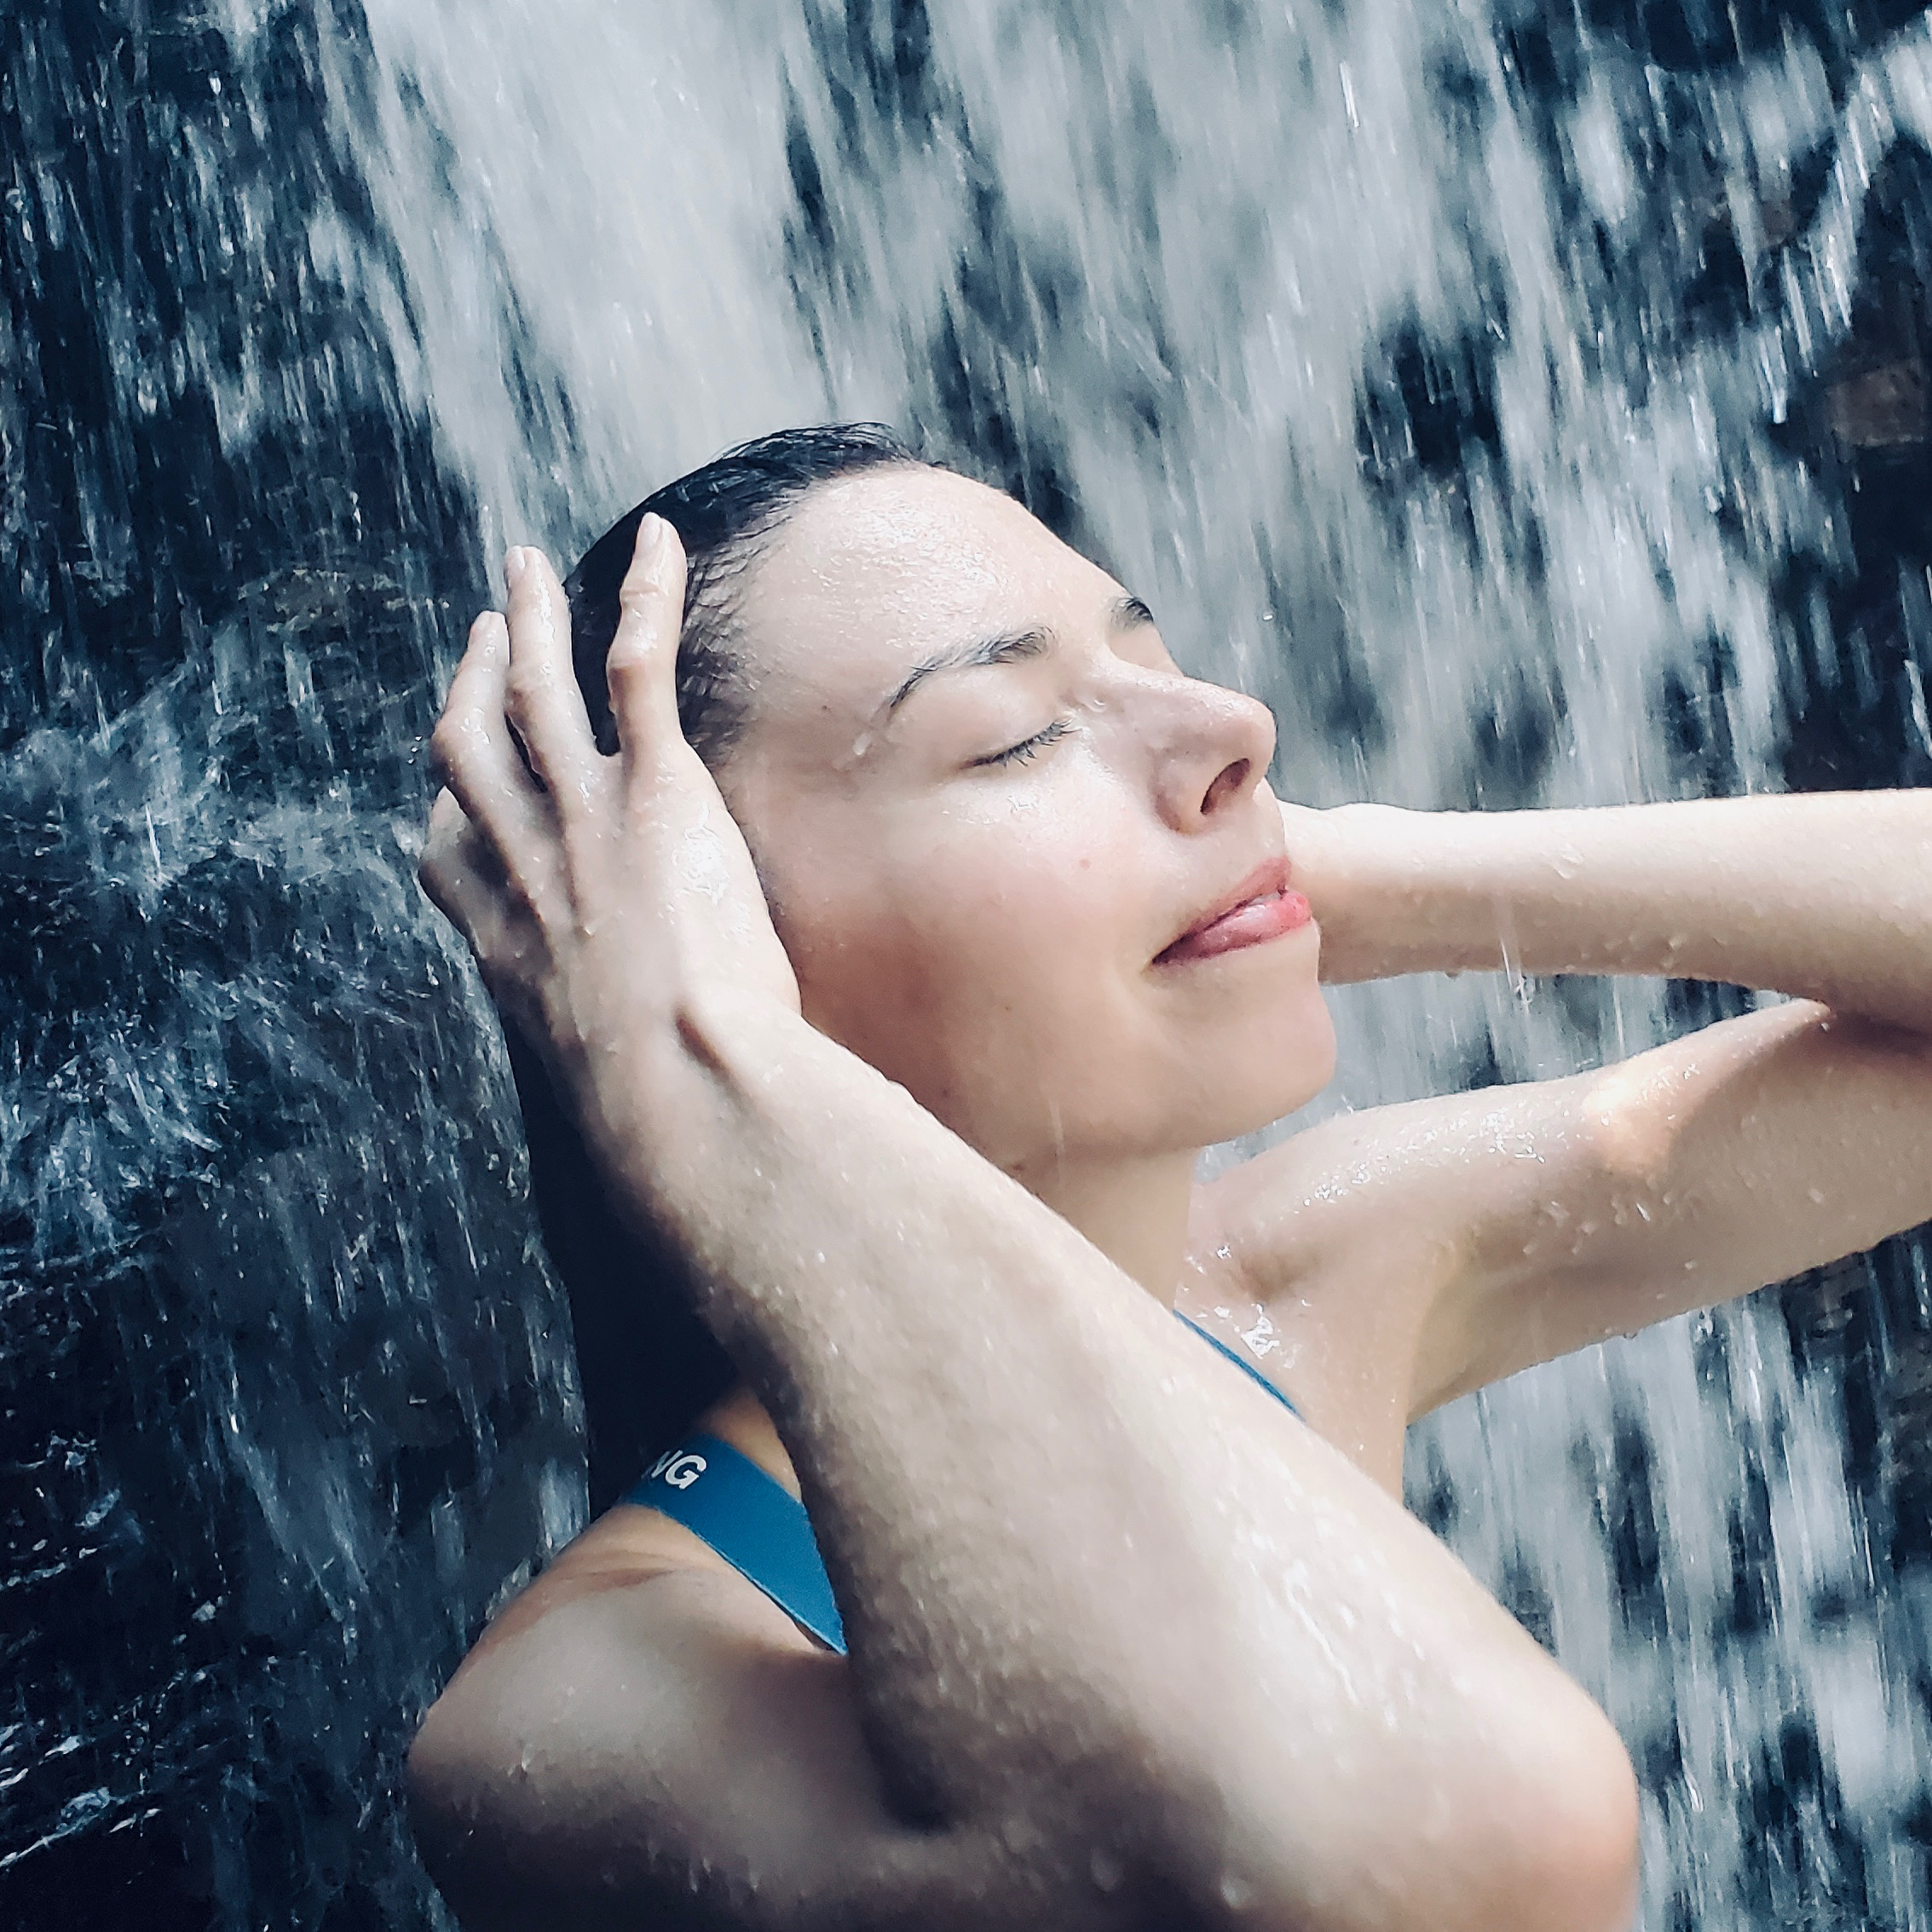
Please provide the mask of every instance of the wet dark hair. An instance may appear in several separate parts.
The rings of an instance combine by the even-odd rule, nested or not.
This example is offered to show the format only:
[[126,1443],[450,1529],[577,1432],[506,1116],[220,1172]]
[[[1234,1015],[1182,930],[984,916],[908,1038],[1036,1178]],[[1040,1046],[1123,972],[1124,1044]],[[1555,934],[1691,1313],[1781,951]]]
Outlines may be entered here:
[[736,590],[767,542],[813,487],[856,473],[922,460],[885,424],[859,422],[784,430],[738,446],[659,490],[625,516],[591,547],[566,581],[572,627],[574,667],[601,751],[614,753],[617,736],[608,703],[605,662],[620,618],[619,591],[632,560],[638,524],[647,513],[663,516],[678,532],[689,562],[677,665],[678,707],[685,737],[709,765],[727,753],[743,727],[749,691],[734,643]]
[[[689,1307],[689,1289],[676,1254],[628,1231],[610,1208],[583,1139],[533,1051],[511,1034],[508,1043],[528,1143],[532,1192],[545,1243],[568,1295],[585,1415],[591,1511],[600,1513],[736,1378],[729,1358]],[[735,643],[738,590],[764,546],[815,486],[863,471],[921,460],[890,429],[864,422],[783,430],[735,447],[655,492],[597,539],[567,579],[575,672],[602,751],[617,750],[604,666],[620,617],[619,597],[643,516],[655,512],[677,529],[689,562],[677,665],[678,712],[688,741],[714,768],[742,732],[750,692]]]

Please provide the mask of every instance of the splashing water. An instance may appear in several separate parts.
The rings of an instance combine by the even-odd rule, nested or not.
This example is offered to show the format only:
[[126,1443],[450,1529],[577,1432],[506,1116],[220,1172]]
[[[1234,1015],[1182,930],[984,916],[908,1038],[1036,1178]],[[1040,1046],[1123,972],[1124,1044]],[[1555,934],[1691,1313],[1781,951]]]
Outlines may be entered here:
[[[879,415],[1003,482],[1149,598],[1182,660],[1270,700],[1285,796],[1447,806],[1589,803],[1769,787],[1932,781],[1926,287],[1932,283],[1932,28],[1917,6],[1423,3],[869,4],[370,0],[320,9],[228,3],[0,25],[4,274],[0,482],[7,977],[0,1192],[14,1672],[0,1741],[0,1902],[93,1899],[96,1923],[412,1924],[435,1918],[388,1791],[409,1723],[500,1586],[575,1527],[583,1493],[563,1315],[528,1224],[508,1084],[475,987],[409,884],[433,693],[505,540],[571,552],[653,485],[733,440],[787,422]],[[1647,1785],[1644,1925],[1929,1925],[1926,1651],[1932,1303],[1923,1248],[1904,1243],[1767,1297],[1518,1378],[1415,1432],[1410,1499],[1611,1708]],[[1335,1107],[1587,1065],[1735,1006],[1719,991],[1496,978],[1351,990]]]

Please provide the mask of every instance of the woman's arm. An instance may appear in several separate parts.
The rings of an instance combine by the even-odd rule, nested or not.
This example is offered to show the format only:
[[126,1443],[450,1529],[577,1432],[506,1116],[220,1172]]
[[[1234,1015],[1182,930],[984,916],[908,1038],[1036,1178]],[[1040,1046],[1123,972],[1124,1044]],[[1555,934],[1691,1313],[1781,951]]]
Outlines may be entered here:
[[1051,1924],[1058,1932],[1115,1932],[1146,1921],[1147,1886],[1126,1857],[1101,1852],[1082,1871],[1048,1863],[1045,1845],[969,1824],[938,1831],[904,1820],[887,1801],[842,1660],[816,1648],[757,1589],[698,1553],[689,1568],[624,1561],[622,1526],[606,1537],[607,1518],[561,1557],[492,1628],[425,1721],[411,1753],[412,1815],[424,1860],[467,1932],[954,1932]]
[[[480,625],[438,742],[463,812],[445,807],[425,872],[436,898],[467,931],[499,1003],[548,1045],[620,1200],[690,1257],[694,1295],[777,1422],[804,1488],[851,1640],[847,1694],[888,1813],[945,1853],[991,1845],[1053,1899],[1083,1895],[1104,1865],[1123,1871],[1124,1896],[1169,1901],[1168,1923],[1311,1927],[1613,1927],[1629,1911],[1633,1797],[1628,1768],[1601,1718],[1441,1548],[1351,1465],[1198,1346],[1073,1230],[863,1064],[804,1024],[735,827],[678,729],[672,682],[682,561],[647,519],[609,672],[623,753],[598,761],[570,685],[561,591],[533,558],[512,593],[510,626]],[[584,1817],[585,1762],[567,1726],[497,1776],[518,1721],[495,1721],[486,1694],[464,1721],[482,1829],[564,1834]],[[681,1739],[641,1739],[637,1809],[610,1820],[604,1837],[647,1845],[676,1799]],[[976,1922],[967,1854],[950,1923]],[[545,789],[526,777],[505,721],[506,709]],[[595,1694],[553,1651],[551,1673]],[[735,1856],[729,1835],[691,1858]]]
[[1419,1338],[1406,1404],[1410,1414],[1537,1361],[1732,1296],[1857,1250],[1932,1216],[1932,793],[1877,793],[1491,815],[1430,815],[1367,807],[1285,813],[1291,860],[1324,924],[1324,973],[1336,980],[1433,970],[1674,973],[1799,994],[1794,1002],[1727,1022],[1595,1073],[1375,1110],[1325,1124],[1230,1177],[1277,1293],[1318,1276],[1328,1255],[1361,1255],[1408,1242],[1381,1271],[1418,1300],[1407,1326]]
[[1837,1011],[1920,1033],[1932,1032],[1932,791],[1773,796],[1583,810],[1462,814],[1410,812],[1370,805],[1285,814],[1290,858],[1324,920],[1324,976],[1337,982],[1413,972],[1510,969],[1527,973],[1639,973],[1724,982],[1815,1000]]

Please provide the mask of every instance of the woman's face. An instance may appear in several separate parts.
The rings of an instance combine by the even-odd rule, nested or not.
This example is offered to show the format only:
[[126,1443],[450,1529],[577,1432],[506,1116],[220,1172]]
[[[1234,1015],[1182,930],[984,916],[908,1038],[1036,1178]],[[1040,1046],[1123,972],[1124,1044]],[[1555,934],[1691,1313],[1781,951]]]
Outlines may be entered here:
[[[908,466],[822,485],[800,505],[746,584],[741,611],[754,692],[751,721],[720,776],[764,879],[810,1020],[898,1083],[984,1155],[1023,1178],[1053,1166],[1189,1150],[1261,1127],[1311,1099],[1333,1070],[1333,1030],[1317,984],[1318,931],[1283,898],[1283,820],[1263,776],[1273,751],[1273,720],[1259,702],[1179,672],[1145,609],[1009,498],[949,472]],[[1203,935],[1204,921],[1259,897]]]

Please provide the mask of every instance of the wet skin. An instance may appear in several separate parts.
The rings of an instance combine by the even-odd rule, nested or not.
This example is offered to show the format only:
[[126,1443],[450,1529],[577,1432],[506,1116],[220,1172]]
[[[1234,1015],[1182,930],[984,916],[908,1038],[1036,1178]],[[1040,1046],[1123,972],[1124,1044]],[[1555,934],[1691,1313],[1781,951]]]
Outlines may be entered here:
[[[569,1799],[503,1811],[489,1768],[518,1733],[510,1687],[600,1668],[658,1687],[617,1741],[563,1739],[708,1871],[759,1843],[758,1819],[666,1825],[662,1793],[715,1789],[741,1747],[675,1745],[665,1657],[801,1744],[799,1767],[845,1765],[859,1817],[916,1761],[977,1818],[1012,1733],[971,1700],[939,1710],[893,1629],[868,1641],[866,1616],[897,1602],[957,1683],[1000,1679],[958,1605],[981,1485],[1002,1527],[976,1560],[1009,1616],[1070,1559],[1068,1527],[1015,1499],[1043,1456],[1078,1494],[1082,1439],[1132,1413],[1140,1442],[1184,1420],[1197,1365],[1134,1312],[1178,1298],[1233,1338],[1266,1312],[1283,1343],[1268,1359],[1314,1433],[1208,1391],[1247,1433],[1258,1473],[1194,1456],[1199,1426],[1136,1479],[1134,1510],[1215,1485],[1260,1535],[1315,1548],[1295,1497],[1324,1494],[1406,1582],[1360,1604],[1364,1681],[1413,1641],[1439,1642],[1484,1693],[1468,1706],[1406,1691],[1367,1802],[1338,1773],[1312,1787],[1243,1731],[1243,1703],[1318,1695],[1312,1664],[1272,1681],[1260,1652],[1226,1709],[1200,1686],[1197,1710],[1225,1758],[1299,1796],[1279,1817],[1223,1795],[1214,1828],[1284,1847],[1324,1799],[1341,1806],[1333,1832],[1256,1881],[1301,1923],[1616,1924],[1629,1891],[1629,1773],[1599,1719],[1412,1541],[1398,1508],[1402,1431],[1413,1414],[1511,1370],[1859,1248],[1932,1214],[1932,816],[1900,794],[1487,816],[1281,808],[1265,787],[1272,724],[1252,701],[1181,676],[1124,590],[995,492],[909,467],[816,491],[749,578],[742,617],[755,700],[749,729],[716,776],[750,853],[718,843],[718,793],[666,742],[614,805],[558,706],[555,579],[527,558],[503,625],[480,624],[441,742],[465,811],[440,803],[424,878],[473,941],[499,999],[549,1031],[617,1191],[678,1225],[722,1284],[712,1318],[755,1370],[709,1422],[806,1494],[859,1624],[851,1664],[833,1666],[695,1539],[647,1510],[612,1511],[497,1622],[432,1717],[418,1754],[431,1834],[455,1885],[486,1866],[472,1827],[487,1814],[564,1895]],[[1504,924],[1527,971],[1684,972],[1802,995],[1601,1074],[1333,1121],[1197,1189],[1197,1150],[1291,1112],[1329,1077],[1334,1043],[1316,978],[1494,966]],[[1040,1681],[1067,1692],[1066,1735],[1109,1713],[1162,1710],[1174,1659],[1110,1619],[1138,1586],[1130,1566],[1101,1597],[1054,1595],[1026,1627],[1081,1639]],[[1162,1363],[1152,1388],[1095,1380],[1055,1320],[1063,1290],[1132,1358]],[[1252,1578],[1214,1547],[1190,1546],[1200,1627],[1236,1629]],[[550,757],[553,814],[516,792],[501,745],[505,711]],[[695,1087],[636,962],[655,946],[706,1071]],[[643,1092],[706,1115],[726,1095],[703,1165],[662,1138]],[[745,1688],[752,1656],[810,1667],[817,1713]],[[996,1335],[1037,1380],[1024,1391],[973,1379],[971,1363]],[[1469,1857],[1404,1871],[1445,1803]],[[874,1500],[882,1444],[925,1502],[903,1518]],[[1124,1643],[1104,1705],[1081,1704],[1079,1661]],[[627,620],[664,655],[661,585]],[[626,758],[667,726],[636,698]],[[816,1285],[771,1300],[752,1284],[804,1268]],[[812,1808],[781,1777],[758,1816]],[[485,853],[540,888],[506,900]],[[915,1519],[943,1494],[961,1514],[930,1529]],[[1203,1739],[1154,1725],[1177,1762]],[[560,866],[576,912],[545,909]]]
[[[1265,778],[1275,747],[1272,717],[1251,698],[1181,674],[1150,616],[1107,574],[1059,543],[1011,499],[942,471],[905,470],[824,488],[808,499],[750,585],[744,610],[757,694],[750,730],[723,774],[725,793],[750,840],[810,1021],[906,1087],[988,1158],[1051,1191],[1057,1172],[1179,1156],[1277,1119],[1318,1093],[1333,1071],[1333,1033],[1318,989],[1314,926],[1211,960],[1163,960],[1165,949],[1285,849],[1280,814]],[[892,703],[914,672],[953,654],[998,660],[931,671]]]

